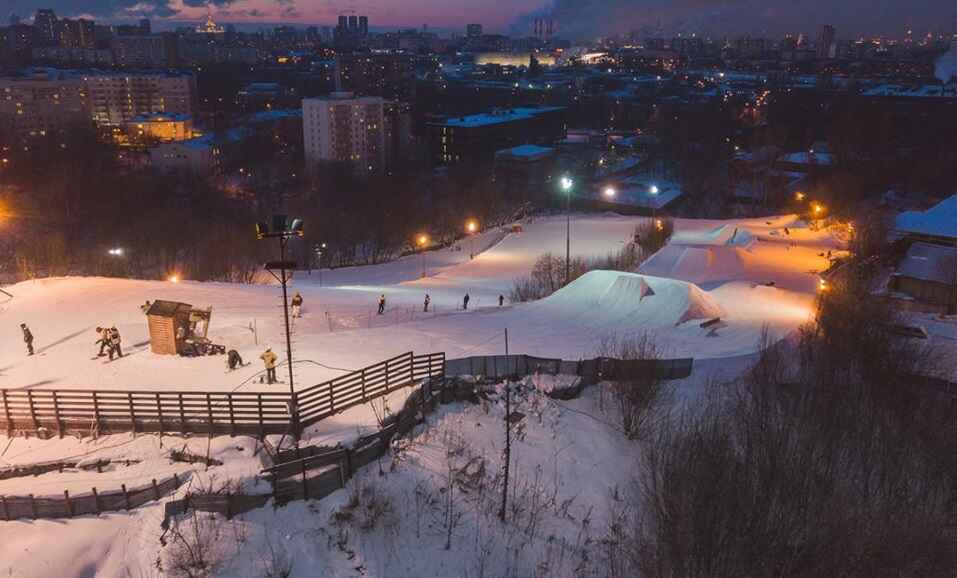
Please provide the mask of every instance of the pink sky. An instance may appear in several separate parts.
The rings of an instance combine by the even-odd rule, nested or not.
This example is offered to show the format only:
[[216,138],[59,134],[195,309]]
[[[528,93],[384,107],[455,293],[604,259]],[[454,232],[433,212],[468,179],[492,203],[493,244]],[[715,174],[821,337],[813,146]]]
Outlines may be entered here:
[[[230,6],[212,9],[216,20],[236,22],[275,21],[323,25],[334,24],[339,14],[351,14],[354,9],[356,14],[368,15],[370,26],[405,27],[420,27],[424,24],[441,28],[460,28],[469,23],[480,23],[489,31],[505,31],[517,16],[541,7],[545,0],[511,0],[507,2],[494,2],[478,0],[397,0],[340,2],[333,0],[298,0],[293,6],[294,13],[283,12],[283,6],[274,0],[238,0]],[[181,13],[173,19],[196,20],[205,17],[206,7],[195,8],[179,5]]]

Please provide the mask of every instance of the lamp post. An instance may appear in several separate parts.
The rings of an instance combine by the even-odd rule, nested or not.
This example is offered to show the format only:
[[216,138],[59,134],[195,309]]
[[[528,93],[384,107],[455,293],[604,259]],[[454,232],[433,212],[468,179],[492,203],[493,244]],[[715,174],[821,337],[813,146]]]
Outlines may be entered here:
[[326,243],[315,243],[313,248],[315,253],[319,277],[319,284],[321,288],[323,286],[322,273],[321,258],[322,260],[323,250],[327,247]]
[[571,193],[574,183],[572,179],[567,176],[562,176],[560,183],[561,187],[566,196],[566,248],[565,271],[565,284],[568,285],[570,278],[570,201]]
[[476,221],[471,219],[466,222],[466,230],[470,237],[470,260],[474,258],[474,236],[478,229],[478,225]]
[[416,243],[420,250],[422,258],[422,277],[425,278],[427,269],[426,266],[426,259],[425,248],[429,241],[428,235],[423,234],[419,234],[416,239]]
[[[289,379],[289,387],[293,402],[290,412],[294,420],[294,428],[296,440],[299,436],[298,425],[298,408],[294,406],[296,398],[294,384],[291,345],[291,338],[288,303],[287,286],[288,281],[287,270],[295,268],[295,262],[286,260],[286,252],[289,239],[303,236],[303,221],[298,218],[290,218],[285,215],[274,215],[271,229],[266,223],[256,223],[257,239],[274,238],[279,239],[280,255],[280,261],[266,263],[265,268],[281,283],[283,300],[283,307]],[[276,276],[275,269],[280,270],[280,275]]]

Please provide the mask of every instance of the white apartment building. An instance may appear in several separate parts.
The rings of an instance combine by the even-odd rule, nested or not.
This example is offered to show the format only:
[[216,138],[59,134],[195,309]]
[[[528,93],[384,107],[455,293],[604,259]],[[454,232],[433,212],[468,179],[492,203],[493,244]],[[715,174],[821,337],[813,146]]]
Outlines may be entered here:
[[304,149],[307,166],[314,169],[321,162],[349,162],[358,173],[373,174],[384,171],[386,149],[384,115],[384,99],[377,97],[355,97],[353,93],[338,92],[322,98],[308,98],[303,100],[303,121]]

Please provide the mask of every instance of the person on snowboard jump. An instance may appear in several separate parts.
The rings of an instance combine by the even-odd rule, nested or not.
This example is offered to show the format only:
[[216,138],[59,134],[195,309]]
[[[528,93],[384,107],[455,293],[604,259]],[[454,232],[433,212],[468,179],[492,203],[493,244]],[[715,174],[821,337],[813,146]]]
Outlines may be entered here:
[[276,381],[276,369],[278,357],[268,346],[264,353],[259,357],[263,360],[266,371],[267,383],[273,385]]
[[236,369],[245,365],[242,358],[238,352],[234,349],[230,349],[227,353],[227,362],[229,370],[232,371]]
[[292,298],[291,302],[292,310],[292,314],[293,318],[299,318],[301,315],[301,310],[303,302],[303,299],[300,293],[297,291]]
[[23,339],[27,347],[29,357],[30,356],[34,355],[34,351],[33,344],[34,338],[32,333],[25,323],[21,323],[20,327],[23,333]]

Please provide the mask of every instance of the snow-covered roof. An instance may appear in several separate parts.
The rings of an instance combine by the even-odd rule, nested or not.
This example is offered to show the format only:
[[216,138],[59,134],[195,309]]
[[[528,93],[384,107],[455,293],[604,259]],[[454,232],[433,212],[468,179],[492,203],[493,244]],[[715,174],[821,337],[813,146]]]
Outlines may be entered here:
[[922,242],[915,242],[910,247],[905,257],[898,266],[896,275],[904,277],[949,284],[954,282],[957,271],[954,267],[957,263],[957,248]]
[[540,114],[562,110],[565,107],[543,107],[539,108],[515,108],[496,111],[489,113],[484,113],[466,116],[450,118],[437,124],[448,126],[461,127],[476,127],[511,122],[528,119]]
[[908,86],[896,84],[882,84],[864,92],[864,96],[904,97],[913,98],[957,98],[957,89],[952,85],[941,85],[929,84],[912,86]]
[[897,216],[894,229],[900,233],[957,239],[957,195],[953,195],[927,210],[922,212],[916,211],[906,211]]
[[780,158],[780,161],[794,164],[807,165],[829,165],[833,164],[833,157],[830,153],[820,152],[801,151],[799,152],[787,153]]
[[530,160],[545,157],[553,154],[554,150],[553,148],[528,144],[521,145],[507,149],[500,150],[496,152],[496,156],[504,156],[519,157]]

